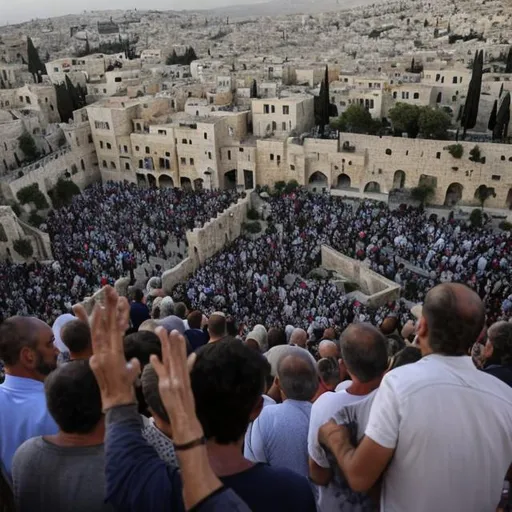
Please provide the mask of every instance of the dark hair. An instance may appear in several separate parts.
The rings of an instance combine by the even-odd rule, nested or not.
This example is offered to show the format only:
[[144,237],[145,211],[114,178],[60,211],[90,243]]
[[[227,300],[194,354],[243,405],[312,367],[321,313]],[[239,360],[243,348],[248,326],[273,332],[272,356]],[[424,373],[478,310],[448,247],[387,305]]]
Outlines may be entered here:
[[102,418],[102,405],[99,387],[87,360],[77,360],[61,365],[45,379],[45,390],[48,410],[61,430],[67,433],[85,434],[91,432]]
[[161,346],[159,338],[155,333],[148,331],[140,331],[127,335],[124,339],[124,350],[127,361],[135,357],[139,360],[142,366],[144,366],[149,363],[150,355],[155,354],[161,357]]
[[314,396],[317,391],[319,383],[319,378],[315,361],[308,352],[298,347],[289,347],[289,350],[279,359],[276,372],[279,379],[279,386],[287,397],[285,398],[303,401],[310,401]]
[[368,323],[351,324],[342,334],[340,341],[342,359],[348,371],[363,383],[369,382],[383,374],[387,368],[388,364],[387,340],[380,330]]
[[422,358],[421,350],[414,346],[407,346],[398,352],[393,358],[390,368],[390,370],[409,364],[414,363],[418,361]]
[[239,441],[245,433],[250,420],[250,415],[260,399],[264,388],[265,374],[267,370],[263,356],[239,342],[230,341],[226,340],[204,346],[197,351],[197,358],[190,375],[192,388],[196,404],[196,412],[199,420],[203,427],[206,438],[211,438],[220,444],[227,444]]
[[144,399],[146,403],[156,415],[169,424],[170,421],[167,413],[160,396],[158,384],[159,382],[158,377],[152,365],[151,364],[147,364],[142,372],[141,381]]
[[210,335],[217,336],[226,336],[226,316],[218,314],[213,314],[209,317],[208,326],[208,330]]
[[187,315],[187,308],[184,302],[179,302],[174,304],[174,315],[177,316],[183,320],[186,319]]
[[143,291],[141,289],[137,288],[134,292],[134,300],[137,302],[141,302],[144,297]]
[[428,342],[433,352],[450,356],[467,355],[470,348],[477,340],[484,326],[485,318],[485,311],[483,303],[479,296],[464,284],[446,283],[437,286],[427,293],[423,307],[422,314],[428,325]]
[[387,336],[387,343],[388,355],[389,357],[393,357],[395,355],[404,348],[405,348],[406,344],[402,338],[396,335],[391,335]]
[[72,353],[78,353],[82,352],[91,346],[91,332],[89,326],[84,322],[78,319],[76,319],[65,324],[62,328],[60,333],[62,341]]
[[267,339],[268,343],[268,349],[272,348],[279,345],[287,345],[287,340],[285,331],[283,329],[273,328],[269,328]]
[[7,366],[11,366],[17,364],[19,360],[21,351],[23,347],[28,346],[33,349],[36,349],[37,343],[36,331],[28,325],[28,318],[18,316],[6,319],[0,326],[0,359]]
[[235,319],[233,317],[229,316],[226,320],[226,330],[228,335],[234,337],[238,336],[238,326]]
[[333,384],[338,385],[341,379],[339,365],[337,359],[332,357],[320,359],[317,364],[319,374],[323,381],[328,384]]
[[196,310],[188,314],[187,318],[188,324],[190,329],[200,329],[201,327],[202,318],[202,314],[200,311]]
[[488,338],[493,347],[493,353],[489,361],[486,362],[489,364],[496,364],[507,365],[512,363],[512,323],[503,321],[493,324],[488,331]]

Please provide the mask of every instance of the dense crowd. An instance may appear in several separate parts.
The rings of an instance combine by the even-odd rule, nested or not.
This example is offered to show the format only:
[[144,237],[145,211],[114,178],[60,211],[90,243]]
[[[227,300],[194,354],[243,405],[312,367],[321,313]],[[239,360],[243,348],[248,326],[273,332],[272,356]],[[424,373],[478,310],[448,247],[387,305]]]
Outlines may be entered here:
[[475,289],[486,304],[488,323],[512,315],[512,283],[509,270],[512,266],[512,235],[508,232],[494,232],[489,228],[473,228],[468,223],[448,218],[429,217],[417,208],[390,210],[385,204],[372,201],[349,204],[334,196],[313,194],[303,190],[292,194],[271,199],[272,212],[267,233],[255,240],[243,236],[210,259],[187,281],[176,288],[174,295],[192,306],[210,312],[221,308],[245,324],[264,323],[281,328],[290,323],[304,327],[316,322],[322,326],[342,329],[354,321],[371,321],[377,326],[390,314],[403,319],[408,315],[404,301],[389,304],[377,310],[368,310],[364,305],[341,294],[329,279],[302,279],[320,265],[321,244],[326,244],[349,256],[362,260],[371,269],[401,285],[404,297],[414,302],[422,302],[428,290],[440,282],[462,282]]
[[166,258],[181,255],[172,254],[170,248],[185,242],[185,231],[201,226],[236,201],[239,195],[236,191],[214,191],[186,192],[180,189],[142,189],[132,184],[107,183],[93,185],[74,198],[70,206],[53,211],[42,228],[50,234],[54,261],[52,265],[0,263],[0,311],[4,317],[16,314],[33,314],[51,322],[62,313],[70,311],[72,305],[94,292],[107,283],[111,284],[121,276],[126,275],[137,266],[147,262],[151,256]]

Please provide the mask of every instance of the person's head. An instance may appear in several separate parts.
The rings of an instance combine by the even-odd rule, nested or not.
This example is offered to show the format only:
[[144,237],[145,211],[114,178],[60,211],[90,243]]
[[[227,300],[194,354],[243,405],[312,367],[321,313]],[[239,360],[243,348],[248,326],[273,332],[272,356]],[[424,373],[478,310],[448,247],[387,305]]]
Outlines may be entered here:
[[148,364],[151,355],[155,354],[161,357],[161,344],[159,338],[155,333],[148,331],[140,331],[127,335],[124,339],[124,351],[127,362],[133,358],[137,358],[140,362],[142,367]]
[[183,320],[187,318],[188,310],[187,311],[187,307],[184,302],[179,302],[174,304],[174,314]]
[[276,328],[270,328],[268,332],[267,338],[268,344],[268,349],[272,348],[279,345],[286,345],[287,343],[286,334],[284,330]]
[[290,342],[289,340],[290,345],[295,345],[297,346],[305,349],[307,345],[308,336],[307,333],[304,329],[300,328],[295,328],[292,333],[290,337]]
[[323,334],[323,338],[327,340],[331,340],[334,341],[336,337],[336,333],[334,329],[335,328],[330,327],[325,329]]
[[230,316],[226,318],[226,329],[227,335],[231,336],[232,337],[236,337],[238,334],[238,326],[234,317]]
[[133,295],[135,303],[136,302],[142,302],[144,298],[144,294],[142,290],[137,288],[134,292]]
[[484,326],[485,318],[485,309],[483,303],[478,294],[463,284],[453,283],[444,283],[433,288],[427,293],[422,310],[422,316],[418,323],[417,332],[420,348],[423,355],[434,353],[450,356],[468,355],[470,348],[477,340]]
[[398,324],[398,318],[394,316],[387,316],[382,322],[380,326],[380,329],[383,334],[387,336],[392,334],[397,328]]
[[279,360],[277,366],[277,370],[276,383],[280,389],[283,400],[290,399],[304,401],[311,401],[315,395],[317,391],[319,383],[319,377],[316,365],[314,360],[307,351],[297,347],[289,347],[287,351]]
[[221,341],[217,343],[205,345],[198,350],[196,361],[190,373],[191,383],[196,405],[196,413],[205,433],[205,437],[223,445],[240,442],[245,434],[248,424],[256,418],[261,410],[262,402],[261,396],[265,387],[265,376],[268,369],[264,357],[241,343],[230,341]]
[[337,358],[329,357],[320,359],[317,364],[318,370],[320,377],[327,388],[331,390],[334,390],[341,380],[340,369],[339,364]]
[[157,322],[158,326],[162,326],[169,333],[173,331],[173,330],[177,330],[180,334],[184,334],[185,330],[185,325],[182,319],[175,315],[171,315],[160,319]]
[[484,356],[486,364],[491,364],[508,365],[512,364],[512,323],[503,321],[501,321],[492,325],[487,332],[487,341],[484,350]]
[[164,431],[168,428],[170,421],[167,413],[160,396],[158,384],[159,383],[158,376],[151,364],[147,364],[142,372],[141,379],[142,388],[144,399],[158,427]]
[[45,323],[34,317],[26,317],[17,316],[6,319],[0,326],[0,359],[5,365],[6,373],[15,376],[32,378],[43,382],[47,375],[56,368],[58,352],[54,345],[54,337],[52,329]]
[[170,316],[174,314],[174,304],[172,299],[170,296],[167,296],[163,297],[159,304],[159,309],[160,311],[159,318],[164,318]]
[[332,341],[328,340],[324,340],[319,343],[318,350],[320,358],[339,358],[339,353],[337,345]]
[[219,340],[226,336],[226,316],[221,312],[217,312],[212,314],[209,318],[208,325],[208,331],[210,338],[210,342],[214,342]]
[[187,317],[188,324],[190,329],[201,329],[202,320],[202,316],[203,316],[201,312],[197,310],[190,312]]
[[420,360],[422,356],[420,349],[414,346],[407,346],[398,352],[392,357],[391,362],[389,369],[390,370],[409,364],[414,363]]
[[256,324],[252,330],[252,332],[255,332],[259,334],[260,338],[260,343],[261,351],[265,353],[268,349],[268,335],[267,330],[263,325],[259,324]]
[[253,350],[261,353],[263,350],[264,337],[262,333],[258,331],[250,331],[246,337],[244,344]]
[[60,333],[63,342],[69,350],[71,359],[89,359],[92,355],[92,348],[90,327],[84,322],[78,319],[76,319],[65,324]]
[[387,340],[380,330],[368,323],[350,324],[342,334],[340,339],[341,355],[344,364],[353,381],[356,380],[362,383],[367,383],[382,377],[388,366]]
[[45,391],[48,410],[62,432],[70,434],[89,434],[95,430],[103,420],[101,396],[98,384],[87,360],[77,360],[61,365],[45,379]]
[[402,350],[406,345],[404,341],[400,336],[391,334],[387,337],[388,349],[388,356],[391,357],[395,356],[398,352]]
[[153,332],[154,333],[156,329],[159,325],[158,321],[153,319],[149,319],[144,321],[139,325],[138,332],[145,331]]

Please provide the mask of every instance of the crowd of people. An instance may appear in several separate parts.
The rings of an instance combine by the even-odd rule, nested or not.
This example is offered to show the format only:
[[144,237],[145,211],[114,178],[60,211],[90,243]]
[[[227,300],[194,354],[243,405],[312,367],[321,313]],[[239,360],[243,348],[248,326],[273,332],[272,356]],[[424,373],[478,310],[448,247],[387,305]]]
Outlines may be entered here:
[[74,198],[70,205],[51,212],[42,228],[50,235],[54,261],[50,264],[33,263],[15,264],[8,262],[0,264],[0,312],[5,318],[14,314],[35,315],[51,322],[61,314],[70,311],[72,305],[93,293],[106,284],[112,284],[118,277],[126,275],[137,266],[147,262],[151,256],[162,258],[183,257],[185,254],[170,254],[170,245],[184,247],[185,231],[201,226],[238,199],[239,194],[234,190],[189,192],[177,189],[138,188],[135,184],[107,183],[93,185]]
[[478,293],[462,283],[443,283],[427,291],[423,305],[414,309],[414,323],[389,315],[377,326],[357,318],[339,333],[318,323],[291,322],[284,328],[252,323],[245,329],[222,311],[191,310],[169,296],[156,298],[150,308],[143,293],[135,293],[131,302],[106,286],[102,305],[97,304],[90,318],[82,306],[74,306],[72,315],[62,315],[51,328],[39,318],[16,316],[0,323],[0,357],[7,371],[0,392],[0,421],[0,511],[5,512],[105,512],[120,511],[281,512],[442,511],[511,511],[508,480],[512,477],[512,322],[498,321],[487,328],[486,309]]

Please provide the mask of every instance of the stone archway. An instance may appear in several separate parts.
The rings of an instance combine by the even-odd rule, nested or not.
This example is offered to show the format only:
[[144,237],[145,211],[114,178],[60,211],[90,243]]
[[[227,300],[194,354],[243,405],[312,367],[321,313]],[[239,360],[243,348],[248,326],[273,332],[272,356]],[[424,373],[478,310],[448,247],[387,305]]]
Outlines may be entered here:
[[145,175],[141,173],[137,173],[136,175],[137,183],[138,185],[143,187],[147,186],[146,176]]
[[152,187],[157,187],[157,181],[156,179],[153,175],[149,174],[147,176],[149,186]]
[[459,183],[455,182],[450,184],[446,191],[444,205],[447,206],[454,206],[458,204],[462,197],[463,191],[463,186]]
[[367,183],[364,189],[364,192],[371,193],[379,193],[381,192],[380,185],[378,182],[372,181]]
[[174,183],[171,177],[166,175],[161,175],[159,179],[159,182],[160,188],[172,188],[174,187]]
[[234,169],[230,171],[229,171],[224,174],[224,188],[227,189],[236,189],[237,185],[237,171],[238,170]]
[[194,180],[193,184],[196,191],[202,191],[204,187],[204,181],[202,178],[198,178]]
[[337,181],[336,188],[341,189],[346,189],[351,187],[351,178],[346,174],[343,173],[338,176]]
[[192,184],[190,178],[186,177],[182,177],[180,180],[180,184],[183,189],[187,190],[191,190],[192,188]]
[[400,189],[404,188],[405,184],[406,177],[405,172],[401,170],[397,170],[394,174],[393,185],[392,189]]
[[315,171],[310,177],[309,180],[309,184],[323,187],[328,185],[328,181],[327,176],[323,173],[319,171]]

